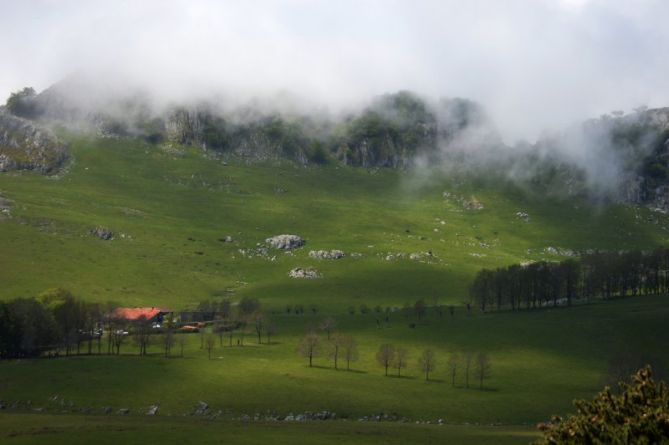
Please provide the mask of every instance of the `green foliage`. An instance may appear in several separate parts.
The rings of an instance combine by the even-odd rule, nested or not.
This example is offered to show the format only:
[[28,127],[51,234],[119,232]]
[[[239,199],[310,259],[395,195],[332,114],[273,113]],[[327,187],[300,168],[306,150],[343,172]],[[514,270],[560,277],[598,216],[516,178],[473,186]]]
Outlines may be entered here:
[[657,383],[653,380],[650,366],[640,370],[634,375],[632,384],[621,383],[621,394],[615,394],[607,387],[591,401],[582,400],[574,402],[578,412],[566,418],[554,417],[549,424],[542,424],[538,427],[543,431],[544,437],[536,444],[609,444],[613,445],[634,444],[656,444],[669,442],[669,396],[664,382]]
[[37,117],[37,106],[35,102],[36,92],[32,87],[26,87],[21,90],[12,93],[5,103],[8,111],[16,116],[27,118],[32,118]]

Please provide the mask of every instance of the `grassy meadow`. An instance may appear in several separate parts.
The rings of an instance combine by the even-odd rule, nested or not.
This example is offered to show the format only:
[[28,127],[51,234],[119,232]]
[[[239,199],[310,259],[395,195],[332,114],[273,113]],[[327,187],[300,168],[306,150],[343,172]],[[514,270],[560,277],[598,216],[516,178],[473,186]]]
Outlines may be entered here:
[[[642,209],[580,201],[535,198],[509,185],[464,177],[389,170],[372,170],[335,167],[300,167],[287,163],[253,165],[210,159],[197,149],[167,149],[135,141],[74,138],[71,145],[74,161],[58,178],[25,173],[0,174],[0,195],[12,201],[11,218],[0,220],[0,299],[37,295],[48,288],[63,287],[90,301],[185,309],[205,299],[258,297],[278,327],[272,344],[257,344],[254,336],[247,333],[243,347],[217,344],[210,361],[198,334],[187,334],[184,357],[163,358],[159,344],[152,344],[149,357],[136,357],[136,348],[129,339],[118,357],[94,356],[0,362],[0,401],[22,401],[19,409],[0,411],[0,443],[104,443],[189,442],[294,443],[300,439],[315,443],[527,443],[534,437],[533,424],[571,409],[571,399],[590,397],[602,387],[610,361],[630,352],[667,364],[669,300],[666,296],[638,297],[559,309],[467,315],[462,305],[471,279],[477,270],[530,260],[563,258],[543,251],[550,246],[565,249],[647,249],[667,243],[667,217]],[[306,327],[328,316],[336,318],[338,330],[357,339],[360,359],[352,364],[352,371],[335,370],[327,357],[317,357],[313,369],[295,352]],[[420,299],[457,306],[453,317],[433,312],[412,328],[399,312],[391,313],[388,323],[375,313],[349,315],[348,306],[395,307]],[[481,391],[473,378],[468,389],[460,370],[453,387],[445,367],[451,352],[488,352],[493,372]],[[293,423],[239,422],[240,416],[274,412],[281,414],[329,410],[349,421]],[[373,357],[380,344],[389,342],[410,350],[410,364],[402,377],[385,377]],[[252,250],[267,237],[285,232],[305,237],[307,245],[291,254],[270,250],[268,257],[246,257],[239,250]],[[437,350],[437,369],[426,382],[414,363],[426,346]],[[186,416],[200,399],[224,414],[214,422]],[[310,281],[288,278],[290,268],[315,266],[323,276]],[[311,249],[342,249],[348,255],[338,261],[309,258]],[[357,422],[358,418],[378,413],[395,413],[408,423]],[[443,191],[484,204],[482,210],[468,210],[456,199],[444,199]],[[99,224],[115,232],[114,241],[103,241],[88,233]],[[317,306],[317,313],[287,314],[284,307],[297,304]],[[103,407],[131,409],[131,416],[104,416]],[[142,415],[153,403],[160,406],[158,417],[148,418]],[[429,250],[434,256],[412,261],[407,255]],[[520,210],[530,215],[529,223],[515,216]],[[50,401],[56,395],[68,405]],[[232,244],[219,241],[229,234]]]

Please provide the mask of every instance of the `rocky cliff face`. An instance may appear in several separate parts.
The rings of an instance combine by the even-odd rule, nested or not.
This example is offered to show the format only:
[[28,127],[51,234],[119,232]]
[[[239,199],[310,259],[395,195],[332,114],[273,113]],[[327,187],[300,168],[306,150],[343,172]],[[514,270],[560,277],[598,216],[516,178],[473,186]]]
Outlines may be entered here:
[[66,148],[55,136],[52,132],[45,128],[41,127],[30,121],[10,115],[0,110],[0,172],[11,170],[33,170],[43,173],[50,173],[59,168],[68,157]]
[[[597,119],[592,119],[558,134],[540,140],[533,148],[539,153],[548,154],[559,154],[557,161],[564,165],[562,183],[568,181],[577,185],[576,189],[583,190],[621,202],[638,205],[643,205],[665,211],[669,211],[669,107],[651,110],[641,109],[624,116],[620,111],[614,115],[604,115]],[[537,171],[541,172],[541,181],[545,182],[548,175],[545,170],[525,169],[537,176]]]

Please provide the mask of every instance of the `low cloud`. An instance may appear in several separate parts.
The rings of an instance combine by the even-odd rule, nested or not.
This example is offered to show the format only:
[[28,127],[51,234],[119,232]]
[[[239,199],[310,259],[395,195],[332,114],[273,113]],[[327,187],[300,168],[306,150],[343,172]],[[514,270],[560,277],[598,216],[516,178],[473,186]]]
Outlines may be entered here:
[[487,1],[346,1],[336,2],[295,0],[234,2],[176,0],[171,2],[40,1],[3,3],[0,19],[1,96],[27,85],[42,89],[74,72],[88,72],[103,85],[130,84],[148,88],[164,101],[220,93],[229,100],[275,95],[283,91],[334,109],[354,106],[378,94],[406,89],[431,97],[466,97],[482,103],[508,144],[520,138],[535,139],[543,130],[552,129],[615,109],[630,109],[641,104],[660,107],[669,103],[669,30],[664,22],[669,13],[669,3],[662,1],[587,0]]

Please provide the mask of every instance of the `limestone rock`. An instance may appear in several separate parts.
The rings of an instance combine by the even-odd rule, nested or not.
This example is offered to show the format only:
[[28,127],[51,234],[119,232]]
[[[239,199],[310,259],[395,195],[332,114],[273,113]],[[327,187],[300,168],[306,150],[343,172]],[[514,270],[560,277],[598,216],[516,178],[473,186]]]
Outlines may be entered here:
[[316,269],[310,268],[305,269],[298,267],[291,270],[288,275],[292,278],[309,279],[313,279],[321,277],[319,273]]
[[266,239],[265,242],[274,248],[279,249],[286,250],[290,250],[301,247],[305,244],[305,241],[300,237],[296,235],[286,234],[282,234]]
[[92,234],[103,240],[112,240],[113,238],[113,232],[110,230],[106,228],[101,226],[97,226],[96,228],[91,230],[91,234]]
[[309,254],[310,257],[316,259],[332,259],[334,260],[343,258],[345,255],[343,251],[339,250],[317,250],[315,251],[310,251]]

